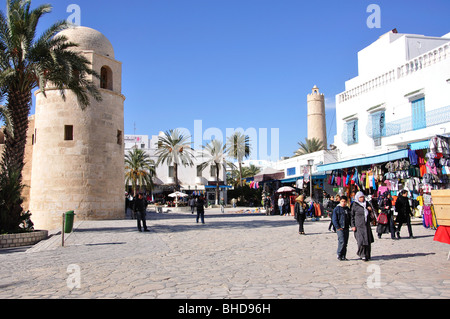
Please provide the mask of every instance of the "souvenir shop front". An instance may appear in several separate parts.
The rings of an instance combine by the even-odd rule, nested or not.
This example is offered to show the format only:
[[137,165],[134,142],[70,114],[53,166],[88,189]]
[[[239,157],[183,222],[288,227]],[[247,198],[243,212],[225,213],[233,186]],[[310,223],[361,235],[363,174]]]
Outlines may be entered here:
[[318,166],[319,171],[327,172],[331,174],[327,182],[339,193],[351,196],[354,192],[361,191],[375,198],[388,191],[393,196],[394,202],[399,192],[404,189],[408,190],[415,212],[415,217],[423,217],[424,227],[437,229],[437,223],[432,202],[431,190],[450,189],[450,162],[449,139],[443,136],[436,136],[429,140],[410,144],[407,149],[392,152],[375,156]]
[[[334,188],[335,193],[350,196],[358,191],[362,191],[367,195],[375,195],[388,189],[393,192],[392,195],[397,195],[398,188],[403,178],[407,178],[404,168],[407,166],[408,150],[400,150],[393,152],[374,156],[327,164],[318,166],[318,171],[325,172],[329,175],[326,183]],[[392,175],[387,174],[389,170],[388,167],[395,168]],[[391,180],[396,181],[396,185],[390,183]]]

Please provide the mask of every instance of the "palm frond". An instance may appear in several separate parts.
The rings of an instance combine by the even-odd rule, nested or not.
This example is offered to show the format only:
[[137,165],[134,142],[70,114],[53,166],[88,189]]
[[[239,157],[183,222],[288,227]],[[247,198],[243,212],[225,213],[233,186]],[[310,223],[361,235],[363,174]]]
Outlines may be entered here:
[[325,147],[322,141],[316,138],[308,139],[306,137],[305,142],[300,142],[298,143],[300,147],[295,153],[295,156],[299,156],[316,152],[325,149]]

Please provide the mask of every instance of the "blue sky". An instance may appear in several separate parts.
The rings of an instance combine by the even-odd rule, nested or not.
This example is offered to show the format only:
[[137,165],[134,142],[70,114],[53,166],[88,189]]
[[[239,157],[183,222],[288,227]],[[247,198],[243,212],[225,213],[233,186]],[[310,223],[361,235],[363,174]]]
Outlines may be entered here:
[[[115,49],[116,58],[123,63],[123,93],[126,97],[125,106],[125,134],[133,134],[136,124],[136,134],[155,135],[160,131],[181,127],[194,131],[194,120],[203,120],[203,129],[215,127],[225,132],[226,128],[280,128],[280,156],[291,156],[297,148],[297,143],[304,140],[307,134],[306,117],[306,96],[316,84],[326,96],[329,143],[333,142],[336,131],[334,105],[335,95],[344,91],[344,82],[357,75],[357,52],[373,42],[381,35],[396,27],[400,33],[414,33],[432,36],[442,36],[450,31],[450,1],[446,0],[322,0],[316,1],[282,0],[140,0],[127,1],[109,0],[33,0],[33,6],[50,2],[54,7],[53,12],[45,16],[40,26],[42,30],[56,20],[65,19],[71,14],[66,11],[69,4],[78,4],[81,9],[81,24],[98,30],[108,37]],[[373,3],[381,7],[381,28],[368,29],[366,22],[369,15],[366,8]],[[5,10],[5,1],[1,0],[0,9]]]

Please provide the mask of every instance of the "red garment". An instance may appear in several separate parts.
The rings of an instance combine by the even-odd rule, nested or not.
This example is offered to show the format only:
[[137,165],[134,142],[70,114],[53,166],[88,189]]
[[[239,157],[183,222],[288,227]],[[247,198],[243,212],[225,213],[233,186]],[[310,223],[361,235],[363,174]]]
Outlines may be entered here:
[[450,226],[439,226],[436,232],[434,239],[434,241],[450,244]]

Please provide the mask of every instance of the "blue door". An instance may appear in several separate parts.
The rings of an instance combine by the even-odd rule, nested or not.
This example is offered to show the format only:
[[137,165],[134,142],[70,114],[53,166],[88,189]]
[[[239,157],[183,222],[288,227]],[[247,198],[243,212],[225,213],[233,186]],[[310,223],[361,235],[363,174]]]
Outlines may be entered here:
[[426,127],[426,121],[425,102],[425,98],[421,98],[412,102],[412,120],[413,130],[418,130]]

